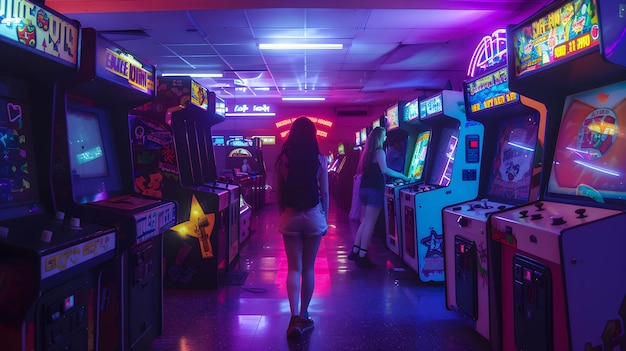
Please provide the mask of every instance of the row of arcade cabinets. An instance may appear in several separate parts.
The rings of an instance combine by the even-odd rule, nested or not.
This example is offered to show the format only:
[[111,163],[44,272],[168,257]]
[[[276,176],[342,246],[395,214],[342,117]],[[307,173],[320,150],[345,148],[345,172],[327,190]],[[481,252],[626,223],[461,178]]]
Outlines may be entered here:
[[117,232],[115,244],[116,254],[114,262],[99,273],[97,286],[96,329],[95,350],[137,350],[147,348],[155,337],[162,333],[162,280],[163,234],[178,222],[177,203],[152,196],[146,196],[137,192],[133,172],[127,111],[154,100],[156,71],[153,65],[143,62],[115,44],[106,40],[89,27],[81,30],[80,65],[76,75],[60,84],[56,95],[53,131],[51,180],[57,208],[73,217],[100,224],[114,226]]
[[258,212],[265,206],[267,193],[266,185],[267,179],[267,174],[265,161],[263,155],[263,145],[261,138],[255,137],[249,139],[241,137],[232,138],[231,136],[226,142],[224,147],[216,150],[217,163],[225,165],[225,169],[232,170],[232,176],[224,177],[225,181],[231,181],[241,187],[241,192],[246,203],[251,207],[253,212]]
[[[626,46],[623,40],[626,21],[623,2],[614,0],[580,0],[555,3],[520,24],[507,28],[509,85],[511,90],[543,103],[548,110],[543,176],[545,187],[539,200],[490,216],[490,288],[497,298],[490,301],[494,316],[492,344],[499,349],[570,350],[614,350],[626,348],[625,321],[626,299],[626,258],[623,253],[626,248],[626,237],[622,228],[626,225],[626,186],[623,181],[626,170],[625,137],[622,127],[626,124]],[[532,30],[545,27],[546,22],[552,25],[552,31]]]
[[483,126],[479,123],[467,119],[465,113],[463,93],[451,90],[444,90],[434,95],[403,103],[397,112],[398,128],[406,130],[408,134],[404,172],[411,179],[411,183],[396,182],[387,186],[385,211],[387,246],[402,258],[404,263],[419,275],[419,280],[424,281],[444,281],[444,264],[442,214],[442,209],[451,204],[471,199],[476,196],[480,174],[480,154],[483,137]]
[[27,1],[20,1],[20,6],[11,1],[3,3],[6,15],[15,21],[1,24],[0,33],[0,132],[2,157],[0,163],[0,335],[3,350],[37,350],[94,349],[98,334],[102,329],[98,323],[99,303],[107,298],[98,290],[102,272],[112,266],[118,251],[118,234],[114,226],[94,224],[77,216],[71,217],[57,211],[50,179],[53,112],[58,82],[75,75],[79,62],[80,25],[49,9]]
[[[539,200],[534,195],[535,180],[520,183],[524,192],[504,198],[499,189],[500,178],[496,173],[484,180],[483,191],[475,201],[452,206],[445,210],[446,252],[455,257],[446,261],[447,283],[446,295],[448,308],[460,311],[491,344],[493,350],[616,350],[626,348],[625,322],[626,296],[626,259],[623,254],[626,244],[622,228],[626,225],[626,188],[622,180],[625,171],[624,134],[620,128],[626,121],[626,46],[621,38],[626,24],[623,4],[613,0],[558,1],[519,24],[507,27],[507,71],[510,90],[520,97],[518,103],[502,107],[502,118],[491,157],[494,171],[504,175],[502,166],[508,145],[517,148],[506,133],[507,128],[519,126],[525,115],[538,117],[537,146],[545,134]],[[532,102],[526,112],[518,109],[526,102]],[[528,139],[529,153],[533,143]],[[485,124],[490,113],[485,111]],[[527,132],[535,130],[526,125]]]
[[545,132],[547,111],[543,104],[512,92],[508,88],[506,61],[504,59],[499,65],[490,68],[488,72],[472,78],[464,83],[465,105],[468,118],[480,122],[485,128],[478,196],[470,201],[451,205],[443,209],[443,230],[446,295],[446,308],[456,312],[486,339],[490,338],[489,324],[488,239],[487,223],[490,215],[537,198],[539,193],[543,136]]
[[333,156],[328,168],[329,178],[329,189],[330,193],[334,198],[339,208],[347,212],[349,211],[352,204],[353,192],[353,184],[359,159],[359,152],[354,143],[346,142],[342,142],[338,144],[337,151]]
[[130,111],[129,118],[132,150],[134,166],[134,181],[140,192],[150,196],[174,200],[178,203],[180,222],[164,235],[164,287],[171,288],[216,289],[220,278],[235,265],[239,252],[240,233],[239,216],[239,186],[218,181],[211,132],[211,127],[225,119],[225,102],[188,76],[159,77],[155,102]]

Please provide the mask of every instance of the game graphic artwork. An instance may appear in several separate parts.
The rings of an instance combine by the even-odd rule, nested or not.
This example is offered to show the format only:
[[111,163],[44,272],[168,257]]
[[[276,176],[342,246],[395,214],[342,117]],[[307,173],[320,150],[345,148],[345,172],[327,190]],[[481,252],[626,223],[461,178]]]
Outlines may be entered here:
[[626,83],[623,82],[570,96],[566,100],[555,152],[553,167],[547,191],[558,195],[575,196],[586,200],[600,203],[622,201],[626,199],[626,184],[622,181],[626,171],[626,154],[625,135],[622,129],[626,122]]
[[488,193],[491,197],[497,197],[501,199],[521,200],[525,201],[528,200],[529,190],[533,173],[534,159],[534,154],[537,138],[538,120],[538,116],[524,116],[503,121],[500,127],[499,138],[497,145],[490,177]]

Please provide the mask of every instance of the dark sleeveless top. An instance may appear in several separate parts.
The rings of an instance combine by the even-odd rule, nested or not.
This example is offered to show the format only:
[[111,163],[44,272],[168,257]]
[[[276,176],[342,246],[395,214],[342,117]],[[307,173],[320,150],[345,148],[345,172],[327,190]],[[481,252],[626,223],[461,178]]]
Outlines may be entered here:
[[381,190],[385,190],[385,180],[379,165],[378,163],[372,162],[364,171],[362,176],[360,188],[368,188]]
[[317,178],[317,172],[305,172],[297,168],[289,168],[287,174],[287,178],[283,186],[281,193],[281,199],[284,206],[290,207],[299,210],[304,210],[313,208],[320,202],[320,196]]

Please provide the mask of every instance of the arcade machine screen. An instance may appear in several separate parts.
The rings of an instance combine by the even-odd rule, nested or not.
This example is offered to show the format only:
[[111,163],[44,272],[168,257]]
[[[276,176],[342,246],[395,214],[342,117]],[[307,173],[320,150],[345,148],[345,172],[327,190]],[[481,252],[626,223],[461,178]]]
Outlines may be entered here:
[[584,203],[594,202],[607,205],[622,203],[626,200],[626,184],[622,181],[626,173],[625,150],[626,137],[619,127],[626,125],[626,81],[615,84],[569,96],[565,100],[560,130],[558,134],[554,158],[546,195],[570,200],[571,202]]
[[0,160],[0,209],[16,206],[22,204],[39,203],[39,194],[36,188],[36,174],[34,168],[35,163],[32,145],[32,136],[30,126],[30,118],[24,118],[29,115],[28,106],[14,100],[10,101],[0,97],[0,106],[7,106],[7,109],[0,109],[0,137],[2,141],[0,145],[0,150],[3,157]]
[[408,177],[412,178],[416,181],[421,181],[423,175],[424,167],[426,159],[428,147],[430,140],[431,131],[423,131],[418,135],[414,151],[410,165],[408,175]]
[[534,153],[537,140],[538,119],[539,115],[524,115],[518,117],[505,120],[500,123],[497,142],[487,190],[488,196],[496,201],[509,200],[524,202],[528,201],[534,164]]
[[404,114],[403,118],[404,122],[411,122],[419,118],[419,100],[417,99],[413,99],[415,100],[410,101],[405,105],[404,110]]
[[67,115],[68,123],[68,135],[70,151],[70,161],[73,183],[74,198],[79,203],[87,203],[106,199],[120,194],[123,189],[121,176],[114,150],[108,149],[115,147],[114,136],[107,116],[103,111],[83,106],[69,106]]
[[387,132],[391,131],[398,128],[399,126],[399,111],[398,104],[395,104],[384,112],[387,120]]
[[443,129],[441,133],[441,138],[438,150],[445,150],[445,153],[439,156],[435,161],[429,182],[431,184],[435,184],[441,186],[448,186],[450,182],[453,168],[455,155],[458,143],[458,135],[459,131],[454,129]]
[[224,136],[212,136],[212,142],[214,146],[225,146],[225,140]]
[[360,130],[360,137],[361,143],[365,144],[365,143],[367,139],[367,130],[368,129],[364,128]]
[[358,132],[355,132],[355,145],[361,145],[361,142],[360,131],[356,131]]

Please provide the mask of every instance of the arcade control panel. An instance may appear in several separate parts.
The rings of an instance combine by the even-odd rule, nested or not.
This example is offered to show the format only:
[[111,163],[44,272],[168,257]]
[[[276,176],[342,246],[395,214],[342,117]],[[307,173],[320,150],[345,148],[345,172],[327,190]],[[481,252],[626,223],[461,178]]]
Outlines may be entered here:
[[561,233],[567,229],[599,220],[609,216],[621,213],[621,211],[601,208],[587,207],[579,205],[551,202],[537,202],[491,216],[492,228],[492,238],[506,245],[514,246],[522,251],[542,257],[558,264],[560,260],[559,237]]

